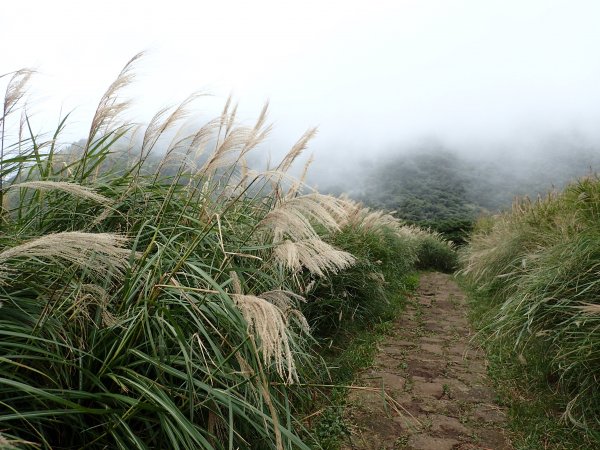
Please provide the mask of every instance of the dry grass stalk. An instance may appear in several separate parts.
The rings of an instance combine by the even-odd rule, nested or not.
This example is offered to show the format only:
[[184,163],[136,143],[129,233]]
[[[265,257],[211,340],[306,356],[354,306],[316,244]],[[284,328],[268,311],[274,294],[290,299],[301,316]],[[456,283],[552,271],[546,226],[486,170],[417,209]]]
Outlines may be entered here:
[[5,250],[0,253],[0,279],[4,278],[9,271],[6,265],[7,261],[15,259],[31,259],[36,258],[50,260],[63,260],[75,264],[100,276],[105,277],[114,271],[119,274],[126,269],[132,251],[123,247],[129,239],[118,234],[104,233],[63,232],[43,236]]
[[250,151],[266,138],[271,130],[271,125],[265,127],[268,107],[268,103],[265,104],[257,121],[253,128],[245,127],[235,127],[235,119],[237,112],[237,104],[230,114],[229,109],[231,102],[231,96],[226,103],[220,118],[211,123],[211,128],[216,126],[217,130],[215,149],[200,170],[201,174],[211,174],[221,168],[235,166]]
[[65,192],[77,197],[88,199],[103,204],[108,204],[112,201],[110,199],[99,194],[89,187],[83,186],[76,183],[56,181],[29,181],[11,185],[8,189],[17,188],[30,188],[44,191],[57,190]]
[[582,312],[582,313],[592,315],[600,315],[600,304],[594,304],[585,302],[580,305],[575,307],[576,308]]
[[38,445],[36,443],[24,440],[18,439],[9,439],[0,432],[0,449],[5,450],[21,449],[24,445],[29,446],[37,447]]
[[292,187],[296,184],[300,184],[299,185],[298,189],[306,189],[312,192],[316,192],[314,189],[307,185],[295,176],[282,171],[277,169],[267,170],[260,171],[251,169],[247,169],[247,179],[263,179],[272,183],[273,186],[277,186],[284,182],[289,182]]
[[358,202],[342,197],[345,202],[346,208],[346,214],[347,220],[343,222],[343,225],[357,226],[370,231],[378,232],[386,228],[390,228],[394,230],[398,229],[404,226],[404,222],[391,214],[381,210],[374,211]]
[[[164,108],[158,111],[153,117],[146,129],[142,144],[142,154],[150,153],[161,136],[178,123],[189,115],[189,106],[202,94],[198,93],[194,93],[188,97],[176,107],[167,115],[171,108]],[[176,134],[174,142],[178,141]],[[169,146],[170,149],[174,147],[173,144]]]
[[304,316],[296,307],[296,302],[306,302],[305,298],[302,296],[286,290],[272,290],[260,294],[260,297],[268,301],[276,306],[283,311],[287,322],[289,323],[290,318],[294,318],[304,331],[308,333],[310,329],[308,322]]
[[117,320],[113,314],[108,309],[110,298],[107,291],[101,287],[95,284],[82,284],[80,287],[73,305],[73,312],[71,318],[74,318],[80,316],[87,320],[92,320],[90,313],[90,307],[95,306],[99,308],[103,326],[107,327],[114,326],[117,322]]
[[[254,127],[252,129],[244,146],[241,151],[241,156],[245,155],[265,139],[272,130],[272,125],[265,125],[268,113],[268,108],[269,104],[267,101],[263,106],[263,107]],[[226,131],[226,135],[230,133],[229,127]],[[235,118],[235,109],[233,115]]]

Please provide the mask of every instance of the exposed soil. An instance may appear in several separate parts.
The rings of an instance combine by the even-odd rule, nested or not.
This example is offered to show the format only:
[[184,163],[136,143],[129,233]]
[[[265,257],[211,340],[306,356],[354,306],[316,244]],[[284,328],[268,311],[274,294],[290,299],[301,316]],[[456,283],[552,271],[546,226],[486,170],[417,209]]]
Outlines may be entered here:
[[381,450],[385,449],[438,450],[506,450],[513,449],[503,429],[506,419],[504,410],[495,403],[495,394],[486,375],[486,361],[482,350],[471,341],[472,334],[466,315],[466,296],[450,276],[438,273],[424,273],[421,278],[419,289],[394,327],[393,333],[383,341],[373,366],[361,374],[356,384],[362,388],[352,389],[348,398],[347,418],[351,426],[351,435],[341,448],[345,450]]

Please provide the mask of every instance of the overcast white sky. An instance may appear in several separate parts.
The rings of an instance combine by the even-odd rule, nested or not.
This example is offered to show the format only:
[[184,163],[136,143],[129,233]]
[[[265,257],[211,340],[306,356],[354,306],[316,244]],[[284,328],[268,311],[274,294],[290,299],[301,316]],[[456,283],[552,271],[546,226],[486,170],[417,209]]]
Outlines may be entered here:
[[0,74],[26,66],[40,71],[34,78],[31,103],[40,129],[52,129],[61,111],[76,109],[71,128],[74,138],[83,136],[96,102],[127,60],[141,50],[149,51],[138,69],[139,78],[132,93],[137,100],[136,119],[147,119],[157,108],[180,100],[193,91],[204,90],[217,96],[205,104],[211,115],[231,91],[242,104],[244,118],[253,119],[266,99],[271,99],[271,119],[277,127],[271,145],[290,144],[308,127],[318,125],[321,133],[312,146],[317,156],[377,151],[408,139],[430,136],[457,143],[479,140],[509,139],[518,134],[574,130],[594,135],[600,126],[600,6],[599,0],[498,0],[293,1],[279,0],[231,1],[124,1],[2,1],[0,28],[2,46]]

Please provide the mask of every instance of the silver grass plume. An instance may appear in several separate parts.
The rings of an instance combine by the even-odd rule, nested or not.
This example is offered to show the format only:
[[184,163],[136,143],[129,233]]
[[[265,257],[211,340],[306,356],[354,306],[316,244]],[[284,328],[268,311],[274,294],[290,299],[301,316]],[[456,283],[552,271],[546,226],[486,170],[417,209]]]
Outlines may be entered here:
[[77,197],[88,199],[103,204],[107,204],[111,202],[110,199],[97,193],[89,187],[83,186],[77,183],[56,181],[29,181],[16,184],[12,184],[8,189],[21,188],[30,188],[44,191],[57,190],[65,192]]
[[23,448],[24,445],[29,446],[36,446],[38,445],[32,442],[19,439],[9,439],[0,432],[0,449],[5,450],[10,450]]
[[287,331],[287,323],[285,315],[278,307],[266,300],[257,296],[237,294],[229,294],[232,298],[248,324],[249,331],[260,339],[263,360],[267,364],[274,362],[276,370],[281,377],[290,383],[298,380],[296,369]]
[[[189,96],[168,114],[171,109],[170,107],[163,108],[155,114],[146,128],[143,139],[141,152],[143,155],[151,152],[154,147],[161,136],[178,123],[189,115],[189,107],[201,94],[195,93]],[[177,134],[175,138],[177,142]],[[173,147],[173,143],[169,147]]]
[[274,243],[280,242],[286,237],[296,240],[319,237],[314,229],[312,223],[320,224],[331,230],[339,229],[338,223],[345,217],[346,213],[343,201],[334,197],[317,193],[312,193],[305,195],[284,200],[269,212],[260,223],[259,228],[273,229]]
[[113,271],[120,275],[126,268],[132,251],[124,247],[128,240],[126,237],[117,234],[105,233],[63,232],[39,237],[0,252],[0,280],[5,277],[10,271],[9,261],[17,259],[30,259],[37,258],[52,261],[62,260],[79,266],[103,278]]
[[582,302],[580,306],[576,306],[574,307],[582,312],[582,313],[590,315],[600,315],[600,304],[596,304],[584,302]]
[[128,61],[118,76],[103,95],[98,105],[91,124],[89,134],[86,145],[86,153],[97,134],[103,130],[109,128],[113,123],[119,114],[123,112],[129,105],[129,101],[118,98],[121,91],[132,82],[134,76],[133,69],[134,63],[143,56],[143,52],[136,55]]
[[200,170],[201,173],[206,174],[210,174],[220,168],[232,166],[240,157],[240,152],[248,140],[251,136],[251,129],[246,127],[236,127],[227,135],[208,159]]
[[[3,189],[4,187],[4,177],[1,173],[4,172],[5,150],[5,138],[6,118],[11,114],[25,94],[27,84],[29,80],[34,72],[30,69],[22,69],[13,73],[6,88],[2,111],[2,115],[0,118],[0,212],[3,211],[4,203]],[[21,138],[22,126],[23,122],[21,121],[19,129],[19,138]],[[1,78],[11,73],[0,76]],[[21,139],[18,141],[20,146]]]
[[[292,187],[298,184],[298,190],[305,189],[315,193],[316,191],[294,175],[289,174],[276,169],[260,171],[248,168],[246,172],[246,179],[263,179],[271,183],[275,186],[283,182],[284,181],[289,182]],[[293,197],[292,194],[286,197]]]
[[265,299],[276,306],[283,311],[286,318],[286,322],[289,322],[290,318],[294,318],[304,331],[308,333],[310,329],[308,322],[304,316],[296,307],[296,302],[304,302],[307,300],[302,296],[286,290],[271,290],[260,294],[260,298]]
[[260,340],[263,361],[267,365],[273,362],[278,373],[286,382],[291,383],[298,381],[297,373],[288,334],[288,324],[291,316],[295,319],[307,333],[309,328],[305,318],[299,311],[294,308],[296,302],[305,301],[303,297],[285,290],[274,290],[263,293],[258,296],[242,294],[242,286],[236,272],[229,272],[232,282],[231,286],[233,291],[230,295],[241,312],[248,325],[249,332]]
[[340,222],[344,221],[347,214],[345,200],[317,193],[312,193],[306,195],[285,199],[267,214],[259,225],[259,229],[271,230],[275,247],[273,253],[275,260],[292,271],[298,271],[303,267],[307,268],[311,273],[324,277],[328,272],[337,272],[354,264],[355,259],[351,254],[336,249],[323,241],[313,227],[313,223],[319,224],[331,230],[338,230]]
[[302,153],[307,147],[309,142],[317,133],[317,128],[312,128],[307,130],[290,150],[283,159],[277,168],[279,170],[283,172],[287,172],[289,170],[293,163]]
[[231,98],[229,98],[218,122],[218,129],[215,149],[200,170],[200,173],[209,175],[221,168],[233,166],[238,162],[250,151],[266,138],[271,130],[271,125],[265,126],[268,107],[268,103],[265,104],[254,127],[249,127],[235,126],[235,119],[237,112],[237,104],[230,114],[229,109]]
[[[13,111],[16,106],[26,93],[26,87],[31,77],[36,72],[31,69],[25,68],[13,72],[6,88],[3,106],[3,115],[0,119],[0,121],[4,121],[6,117]],[[10,74],[6,74],[1,76],[5,76]]]
[[356,262],[355,258],[350,253],[339,250],[318,238],[295,241],[287,240],[275,246],[273,253],[276,260],[286,268],[295,272],[300,270],[304,267],[313,274],[323,277],[329,272],[335,273],[351,266]]
[[304,166],[303,170],[299,178],[293,182],[289,189],[287,195],[286,193],[286,198],[292,198],[298,195],[305,184],[305,183],[309,168],[314,161],[314,154],[311,154],[309,158],[306,162]]

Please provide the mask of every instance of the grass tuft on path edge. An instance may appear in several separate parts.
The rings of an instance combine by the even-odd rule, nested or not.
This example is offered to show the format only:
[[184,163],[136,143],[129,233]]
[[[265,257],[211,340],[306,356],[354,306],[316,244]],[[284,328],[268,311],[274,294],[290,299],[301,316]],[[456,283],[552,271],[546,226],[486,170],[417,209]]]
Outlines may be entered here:
[[585,450],[595,448],[600,440],[600,436],[593,436],[583,430],[575,428],[561,417],[561,406],[567,400],[561,396],[552,380],[541,381],[540,372],[544,370],[540,355],[542,348],[525,356],[517,354],[508,342],[494,339],[493,329],[488,326],[492,323],[495,309],[493,301],[470,286],[460,275],[457,280],[469,297],[469,319],[478,332],[475,338],[485,350],[488,361],[488,374],[494,385],[500,403],[508,408],[509,430],[514,448],[518,450]]

